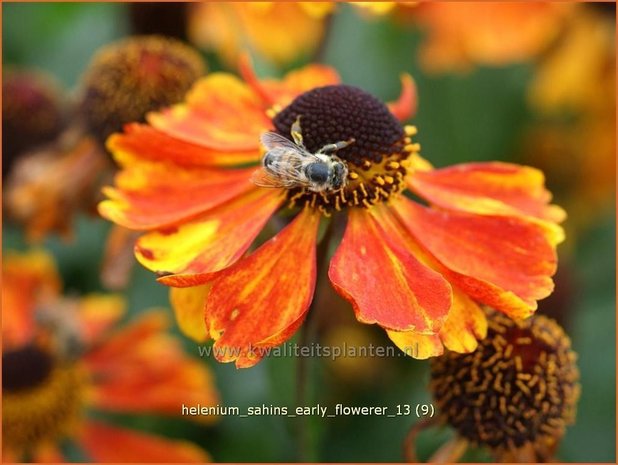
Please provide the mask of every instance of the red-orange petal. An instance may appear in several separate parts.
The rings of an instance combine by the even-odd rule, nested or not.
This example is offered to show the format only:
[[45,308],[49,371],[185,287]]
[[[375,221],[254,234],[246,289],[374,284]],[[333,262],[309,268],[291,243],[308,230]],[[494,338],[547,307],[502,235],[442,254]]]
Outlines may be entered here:
[[56,301],[60,293],[62,285],[52,256],[42,249],[37,249],[26,253],[21,253],[10,251],[4,254],[2,265],[2,342],[5,349],[11,346],[20,346],[29,342],[34,335],[36,327],[35,316],[36,310]]
[[154,335],[165,332],[169,326],[169,322],[165,314],[161,312],[150,312],[128,325],[116,330],[114,334],[105,339],[105,343],[98,346],[87,353],[84,357],[85,362],[88,366],[91,372],[113,370],[115,359],[119,357],[124,353],[130,352],[132,347],[137,343],[143,340],[147,340]]
[[[84,358],[86,366],[93,380],[91,387],[91,404],[99,409],[123,412],[140,412],[179,416],[182,404],[211,406],[218,404],[218,396],[210,373],[207,366],[185,354],[180,339],[174,337],[169,334],[169,321],[163,312],[149,312],[112,334]],[[198,417],[205,420],[213,417]]]
[[352,304],[358,320],[364,323],[372,324],[376,323],[385,328],[400,331],[414,330],[419,333],[432,334],[438,331],[451,305],[451,289],[447,281],[438,273],[421,263],[400,241],[401,233],[395,230],[394,222],[379,221],[367,211],[360,209],[351,209],[348,218],[348,223],[343,239],[330,264],[329,277],[336,290]]
[[211,458],[207,452],[192,443],[182,440],[175,440],[92,421],[89,421],[84,425],[80,442],[90,459],[95,462],[120,463],[181,463],[185,462],[189,463],[210,462]]
[[416,85],[412,77],[407,73],[403,73],[401,76],[402,88],[401,93],[397,101],[391,102],[388,103],[388,107],[392,114],[400,121],[404,121],[412,117],[416,114],[418,101]]
[[147,118],[155,128],[171,136],[187,142],[213,149],[232,152],[237,151],[249,151],[259,149],[259,135],[272,126],[265,113],[260,99],[251,88],[234,76],[226,73],[212,73],[196,83],[187,95],[185,103],[179,104],[158,113],[150,113]]
[[162,165],[146,164],[122,171],[116,178],[117,188],[105,187],[104,192],[108,199],[98,204],[99,213],[104,217],[126,228],[137,230],[145,230],[165,227],[207,211],[254,188],[250,178],[256,168],[234,169],[201,169],[186,170]]
[[316,275],[316,265],[315,246],[320,215],[310,210],[304,210],[285,228],[251,255],[218,274],[212,282],[212,287],[206,302],[206,324],[211,337],[216,340],[213,348],[215,357],[222,362],[236,361],[236,367],[248,367],[254,365],[262,358],[264,349],[278,345],[290,337],[303,320],[313,297]]
[[542,226],[518,217],[486,216],[458,212],[440,211],[427,208],[406,199],[393,203],[401,220],[420,244],[448,270],[448,278],[472,298],[506,313],[515,318],[529,317],[537,308],[537,301],[549,295],[553,289],[552,275],[556,272],[557,260],[555,248],[546,236],[546,231]]
[[289,72],[282,80],[275,80],[269,79],[261,80],[256,76],[250,59],[247,55],[242,55],[240,63],[240,71],[243,77],[247,82],[261,98],[264,106],[269,107],[276,105],[283,107],[287,106],[291,101],[299,95],[312,89],[329,85],[340,84],[340,78],[337,72],[332,68],[327,66],[316,64],[308,65],[300,69]]
[[553,222],[562,221],[565,217],[564,211],[555,205],[549,205],[551,194],[544,188],[544,175],[540,170],[530,167],[500,162],[484,162],[461,164],[436,170],[413,173],[408,179],[408,185],[413,191],[431,202],[444,208],[489,215],[523,215]]
[[200,216],[177,226],[145,234],[137,242],[135,249],[137,260],[148,269],[164,275],[160,280],[163,284],[181,287],[204,284],[212,274],[225,268],[236,261],[248,248],[271,216],[283,200],[282,194],[279,190],[260,189],[256,188],[243,195]]
[[124,126],[124,133],[118,133],[111,136],[107,142],[107,147],[113,154],[118,163],[124,166],[130,165],[127,161],[139,160],[143,161],[172,163],[185,167],[208,167],[231,166],[255,162],[261,157],[258,142],[250,149],[242,151],[235,151],[228,147],[223,150],[217,150],[173,137],[146,124],[132,123]]

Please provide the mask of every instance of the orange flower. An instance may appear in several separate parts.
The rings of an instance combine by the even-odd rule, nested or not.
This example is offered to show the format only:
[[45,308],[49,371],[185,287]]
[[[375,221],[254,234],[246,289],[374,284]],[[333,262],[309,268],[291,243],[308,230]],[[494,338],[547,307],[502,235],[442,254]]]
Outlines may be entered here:
[[[540,62],[535,76],[529,89],[529,100],[538,117],[530,131],[523,152],[523,159],[549,171],[548,183],[554,187],[571,213],[570,231],[575,232],[584,229],[604,214],[614,210],[616,153],[616,65],[615,16],[613,12],[608,15],[598,10],[598,5],[580,5],[577,15],[572,16],[564,33],[555,47]],[[569,234],[572,239],[577,234]]]
[[419,461],[416,455],[416,444],[419,433],[433,425],[450,426],[456,431],[454,437],[442,446],[428,459],[428,463],[457,463],[470,447],[484,447],[495,463],[537,463],[556,462],[556,451],[569,425],[574,423],[580,391],[577,355],[572,349],[570,339],[556,322],[540,314],[524,321],[514,321],[499,313],[489,311],[487,315],[489,325],[487,339],[481,342],[473,354],[458,354],[450,352],[431,361],[431,380],[429,386],[436,409],[434,416],[420,420],[410,430],[403,445],[407,462],[414,463]]
[[23,226],[28,240],[32,242],[40,242],[51,233],[58,233],[67,239],[72,238],[73,231],[72,224],[73,217],[77,211],[93,212],[99,198],[99,189],[95,188],[101,185],[106,172],[111,171],[111,161],[103,149],[92,137],[82,134],[79,129],[69,128],[54,142],[21,156],[15,163],[6,181],[4,203],[7,219]]
[[[527,317],[535,311],[538,301],[551,293],[556,265],[555,245],[562,240],[562,229],[555,223],[565,216],[560,208],[549,205],[550,195],[543,187],[543,174],[534,169],[505,163],[473,163],[435,170],[418,155],[419,145],[411,140],[417,128],[399,123],[414,111],[416,99],[412,78],[404,75],[402,96],[388,107],[361,89],[340,84],[336,72],[328,67],[312,65],[286,75],[283,80],[258,80],[246,63],[242,68],[246,83],[226,73],[215,73],[197,83],[182,104],[148,116],[149,125],[134,124],[107,141],[122,169],[98,210],[105,217],[125,227],[146,232],[135,244],[136,257],[145,267],[159,274],[159,282],[176,287],[207,286],[197,289],[181,315],[185,325],[190,318],[198,325],[204,308],[195,301],[204,295],[207,334],[215,340],[215,356],[222,362],[235,361],[238,367],[252,367],[264,354],[264,350],[289,339],[304,320],[312,300],[317,270],[315,253],[319,228],[347,215],[347,228],[327,271],[334,288],[351,303],[360,322],[382,326],[397,345],[411,355],[421,359],[441,353],[444,347],[460,352],[472,351],[487,329],[479,304],[487,304],[515,318]],[[319,192],[297,183],[285,188],[260,188],[250,180],[264,154],[259,142],[264,131],[275,131],[288,139],[299,121],[306,149],[315,153],[325,145],[347,140],[350,145],[335,152],[348,171],[342,189],[328,188]],[[271,217],[278,211],[295,218],[280,232],[247,255],[249,249]],[[428,207],[401,194],[407,188],[430,203]]]
[[324,32],[324,16],[334,8],[334,3],[330,2],[202,2],[193,5],[189,17],[189,36],[194,43],[208,50],[214,50],[228,64],[232,65],[236,64],[242,49],[248,49],[279,65],[287,63],[311,52],[317,47]]
[[22,254],[9,253],[3,262],[2,306],[3,310],[3,406],[2,419],[3,459],[16,462],[26,456],[36,461],[64,461],[58,443],[68,438],[76,442],[91,459],[97,462],[140,461],[202,462],[209,458],[207,453],[190,443],[162,438],[106,424],[88,417],[87,411],[180,415],[179,402],[200,403],[207,406],[217,404],[217,395],[209,372],[198,362],[190,359],[183,353],[180,343],[166,332],[168,325],[164,313],[152,310],[120,329],[112,329],[124,314],[124,300],[117,295],[89,295],[82,298],[68,298],[60,295],[60,281],[50,256],[40,250]]
[[433,71],[464,70],[475,64],[497,66],[526,60],[535,56],[547,48],[560,30],[564,16],[570,11],[572,5],[550,2],[426,2],[406,13],[427,30],[427,37],[420,50],[420,59],[426,69]]

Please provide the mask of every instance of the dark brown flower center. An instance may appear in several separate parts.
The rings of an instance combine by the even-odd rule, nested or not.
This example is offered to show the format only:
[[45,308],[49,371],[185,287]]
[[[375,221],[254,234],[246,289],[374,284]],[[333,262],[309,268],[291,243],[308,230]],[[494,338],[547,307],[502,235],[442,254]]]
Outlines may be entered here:
[[50,355],[42,350],[34,346],[27,346],[17,350],[4,352],[2,356],[2,385],[3,391],[17,391],[34,387],[40,385],[47,379],[51,372],[53,367],[53,361]]
[[504,315],[492,312],[489,316],[489,330],[486,338],[480,342],[476,351],[470,354],[447,353],[431,362],[431,389],[442,417],[464,437],[476,444],[488,446],[497,451],[517,450],[527,444],[532,445],[541,458],[544,454],[544,448],[556,443],[564,434],[565,426],[574,420],[576,404],[579,395],[578,372],[575,362],[576,356],[570,347],[570,341],[559,326],[552,320],[543,316],[537,316],[522,322],[515,322]]
[[28,346],[21,349],[3,353],[2,379],[3,395],[2,429],[5,448],[18,457],[34,450],[41,444],[58,440],[73,431],[80,420],[84,394],[85,376],[75,364],[62,362],[53,358],[51,354],[35,346]]
[[5,136],[2,139],[2,176],[5,177],[16,159],[26,152],[42,144],[50,142],[59,135],[65,123],[65,110],[61,92],[47,76],[30,73],[12,71],[3,76],[2,91],[2,131]]
[[311,90],[299,96],[289,105],[274,116],[273,123],[276,131],[291,140],[292,125],[300,118],[304,146],[314,154],[326,145],[354,139],[353,143],[333,153],[347,165],[348,175],[344,188],[338,190],[332,189],[316,193],[301,187],[292,188],[287,192],[291,206],[312,206],[327,214],[334,210],[340,210],[345,206],[357,206],[366,207],[385,200],[403,190],[407,157],[419,150],[418,144],[412,144],[410,136],[416,132],[414,127],[403,128],[384,103],[359,88],[345,85],[332,85]]

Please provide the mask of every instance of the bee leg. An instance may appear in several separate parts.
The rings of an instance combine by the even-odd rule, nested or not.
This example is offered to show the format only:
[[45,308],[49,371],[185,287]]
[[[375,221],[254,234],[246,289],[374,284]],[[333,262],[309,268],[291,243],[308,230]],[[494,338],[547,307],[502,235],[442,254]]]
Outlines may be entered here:
[[355,142],[355,138],[352,138],[346,141],[342,141],[332,144],[328,144],[322,147],[318,152],[319,153],[326,154],[340,150],[350,145]]
[[301,128],[300,121],[301,116],[299,115],[291,127],[291,135],[293,139],[296,144],[297,145],[304,148],[302,132]]

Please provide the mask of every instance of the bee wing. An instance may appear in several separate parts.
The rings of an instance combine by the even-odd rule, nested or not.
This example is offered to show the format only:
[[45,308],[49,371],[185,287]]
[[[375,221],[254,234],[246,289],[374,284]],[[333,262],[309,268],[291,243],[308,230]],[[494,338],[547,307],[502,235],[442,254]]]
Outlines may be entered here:
[[288,139],[277,133],[273,132],[266,132],[261,135],[260,139],[263,146],[269,151],[277,148],[284,149],[301,153],[303,155],[311,155],[298,145]]
[[290,188],[298,183],[294,179],[289,173],[284,176],[276,175],[270,173],[263,168],[259,168],[252,174],[251,181],[256,185],[260,187],[275,188]]

